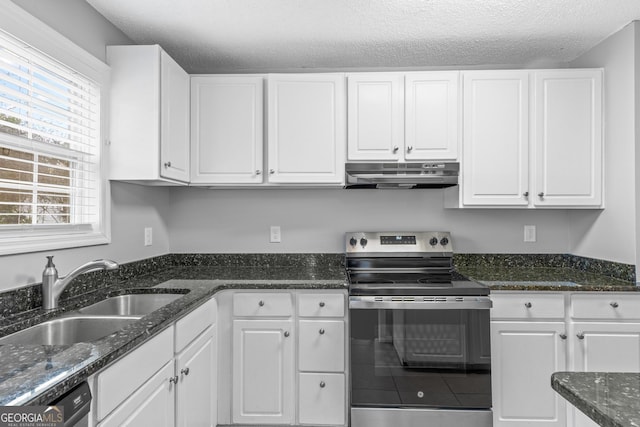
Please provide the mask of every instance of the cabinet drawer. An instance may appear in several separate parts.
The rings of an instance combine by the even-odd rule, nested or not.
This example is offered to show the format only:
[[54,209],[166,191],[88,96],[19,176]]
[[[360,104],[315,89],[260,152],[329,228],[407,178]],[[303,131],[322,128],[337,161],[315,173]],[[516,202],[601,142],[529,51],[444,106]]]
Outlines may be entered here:
[[491,299],[493,303],[493,307],[491,311],[491,318],[494,319],[502,318],[507,319],[564,319],[565,310],[564,295],[560,293],[546,294],[537,293],[530,293],[496,294],[491,294]]
[[616,293],[603,292],[598,294],[571,294],[571,317],[575,319],[608,319],[615,320],[640,319],[640,294]]
[[344,317],[345,309],[345,296],[341,293],[326,293],[322,294],[298,294],[298,314],[303,317]]
[[292,297],[290,293],[238,293],[233,296],[233,312],[234,316],[256,316],[260,317],[269,316],[291,316],[293,313]]
[[97,375],[97,420],[102,419],[113,410],[173,358],[173,340],[174,332],[171,326],[137,349],[116,362]]
[[183,349],[208,327],[215,323],[217,314],[217,304],[215,299],[211,299],[176,322],[175,335],[175,352],[178,353]]
[[298,365],[300,371],[344,372],[345,346],[345,325],[343,321],[333,320],[301,320],[299,323],[298,335],[299,355]]
[[301,373],[299,376],[299,419],[301,424],[324,425],[345,425],[346,401],[346,393],[345,376],[342,374],[321,374]]

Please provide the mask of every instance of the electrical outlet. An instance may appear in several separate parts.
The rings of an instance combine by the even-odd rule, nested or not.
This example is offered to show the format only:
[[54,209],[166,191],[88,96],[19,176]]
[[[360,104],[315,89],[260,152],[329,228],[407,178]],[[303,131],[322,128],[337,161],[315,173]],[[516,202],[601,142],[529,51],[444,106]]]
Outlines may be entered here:
[[280,243],[281,241],[281,230],[280,226],[271,226],[270,229],[270,242],[273,243]]
[[144,245],[147,246],[152,246],[153,242],[152,232],[152,228],[150,227],[146,227],[144,230]]
[[524,228],[524,242],[536,242],[536,226],[534,225],[525,225]]

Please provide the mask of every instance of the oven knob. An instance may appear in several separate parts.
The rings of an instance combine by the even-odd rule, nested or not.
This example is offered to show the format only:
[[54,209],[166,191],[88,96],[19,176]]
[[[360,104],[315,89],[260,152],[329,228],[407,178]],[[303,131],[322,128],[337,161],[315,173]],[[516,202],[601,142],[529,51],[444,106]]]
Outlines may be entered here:
[[360,239],[360,243],[363,247],[366,246],[366,245],[368,241],[367,239],[363,237],[363,238]]
[[443,246],[446,246],[449,242],[448,238],[444,237],[440,240],[440,244]]
[[429,242],[430,244],[430,245],[434,246],[437,245],[438,241],[439,240],[435,237],[432,237]]
[[353,237],[352,237],[349,242],[351,246],[356,246],[357,242],[357,240]]

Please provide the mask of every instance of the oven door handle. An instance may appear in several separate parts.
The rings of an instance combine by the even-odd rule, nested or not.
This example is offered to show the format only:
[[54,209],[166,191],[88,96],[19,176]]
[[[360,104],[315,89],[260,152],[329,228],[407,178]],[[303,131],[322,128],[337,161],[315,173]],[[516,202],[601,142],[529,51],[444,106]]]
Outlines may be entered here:
[[349,309],[400,309],[404,310],[408,309],[425,310],[483,310],[492,308],[492,303],[489,297],[465,297],[460,300],[455,298],[450,297],[445,300],[427,299],[423,297],[417,297],[413,300],[406,299],[400,300],[376,300],[376,297],[368,296],[349,296]]

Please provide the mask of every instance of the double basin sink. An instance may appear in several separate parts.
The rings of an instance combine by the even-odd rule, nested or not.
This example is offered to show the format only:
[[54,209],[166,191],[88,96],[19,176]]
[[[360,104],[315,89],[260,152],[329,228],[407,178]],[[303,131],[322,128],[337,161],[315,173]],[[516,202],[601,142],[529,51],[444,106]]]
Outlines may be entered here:
[[130,294],[111,297],[99,302],[80,309],[68,315],[58,318],[46,321],[4,337],[0,338],[0,345],[10,344],[19,345],[23,344],[38,345],[69,345],[82,342],[93,342],[118,331],[148,314],[184,296],[184,294],[166,293],[151,293],[149,294]]

